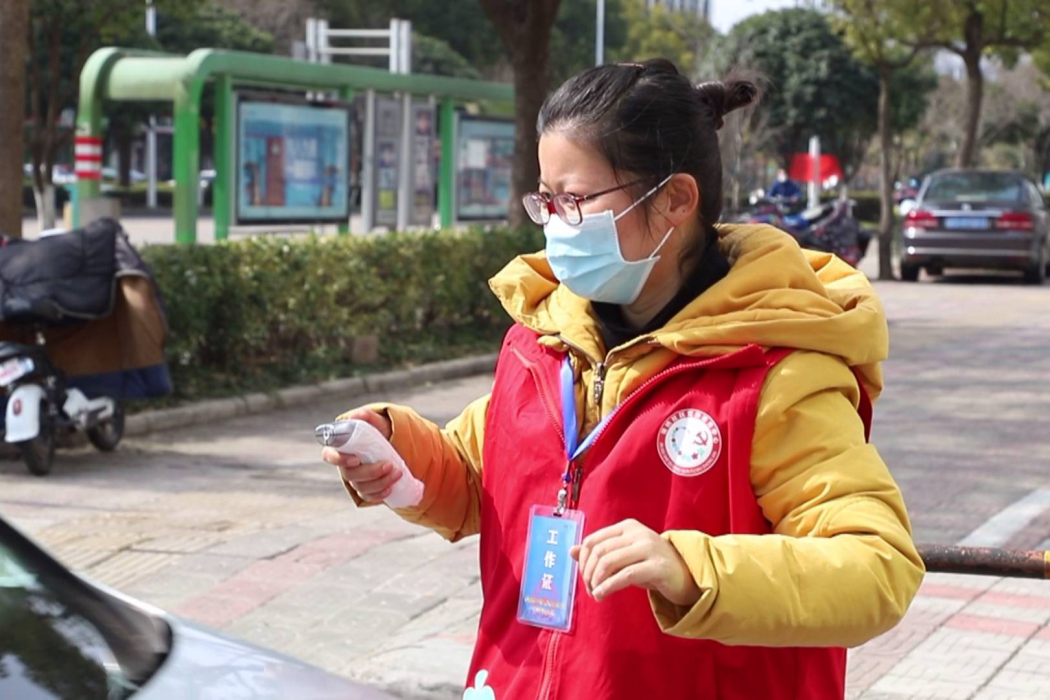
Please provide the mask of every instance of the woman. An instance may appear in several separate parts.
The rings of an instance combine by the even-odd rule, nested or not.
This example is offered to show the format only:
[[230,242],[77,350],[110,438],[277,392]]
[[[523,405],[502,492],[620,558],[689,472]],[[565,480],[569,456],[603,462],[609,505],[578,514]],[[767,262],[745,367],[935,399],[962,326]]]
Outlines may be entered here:
[[[592,68],[569,80],[545,102],[539,117],[540,190],[524,198],[529,216],[546,229],[546,253],[516,258],[490,284],[514,322],[500,353],[493,390],[441,430],[404,406],[374,405],[347,414],[380,428],[426,488],[421,503],[398,514],[454,540],[479,532],[484,604],[467,698],[842,698],[845,690],[845,648],[871,639],[900,621],[923,577],[900,492],[866,435],[889,341],[882,308],[864,277],[828,254],[804,253],[790,237],[768,226],[717,226],[723,201],[717,132],[726,113],[754,101],[757,90],[747,81],[693,86],[666,60]],[[326,450],[358,504],[384,500],[397,477],[389,464],[369,464]]]

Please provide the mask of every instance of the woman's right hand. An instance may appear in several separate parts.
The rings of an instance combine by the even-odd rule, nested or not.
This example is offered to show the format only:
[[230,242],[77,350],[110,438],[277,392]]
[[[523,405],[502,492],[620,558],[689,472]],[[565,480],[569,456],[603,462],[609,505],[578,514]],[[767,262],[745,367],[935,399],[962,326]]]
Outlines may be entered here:
[[[342,477],[358,494],[366,502],[381,502],[390,495],[394,484],[401,478],[401,474],[389,461],[370,464],[363,464],[358,456],[353,454],[344,454],[331,447],[325,447],[322,451],[322,460],[337,467]],[[392,426],[390,420],[384,416],[369,409],[362,408],[351,411],[339,418],[343,420],[355,419],[364,421],[376,428],[388,442],[392,434]]]

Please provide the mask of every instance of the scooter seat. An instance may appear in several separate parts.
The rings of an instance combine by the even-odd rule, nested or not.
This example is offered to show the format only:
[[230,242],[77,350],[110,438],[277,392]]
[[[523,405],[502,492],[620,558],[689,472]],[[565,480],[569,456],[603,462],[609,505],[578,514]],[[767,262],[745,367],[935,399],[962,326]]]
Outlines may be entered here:
[[39,355],[41,351],[37,346],[29,345],[8,341],[0,342],[0,362],[16,357],[25,356],[34,356]]

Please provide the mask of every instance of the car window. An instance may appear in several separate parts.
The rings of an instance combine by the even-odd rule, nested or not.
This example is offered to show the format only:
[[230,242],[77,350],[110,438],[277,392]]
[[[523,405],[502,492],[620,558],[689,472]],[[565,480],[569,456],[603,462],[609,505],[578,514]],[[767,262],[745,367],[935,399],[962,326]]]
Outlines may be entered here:
[[[88,586],[7,526],[0,519],[0,698],[17,698],[23,700],[122,700],[129,697],[158,667],[164,657],[156,654],[156,643],[143,643],[142,628],[135,618],[146,616],[137,610],[132,614],[119,607],[122,603]],[[149,658],[129,658],[129,645],[136,647],[130,654]],[[165,653],[169,640],[164,638]],[[155,629],[150,622],[144,626]]]
[[1026,183],[1015,175],[1008,173],[976,172],[943,173],[932,180],[925,195],[926,201],[953,202],[982,202],[987,201],[1022,202],[1028,198]]

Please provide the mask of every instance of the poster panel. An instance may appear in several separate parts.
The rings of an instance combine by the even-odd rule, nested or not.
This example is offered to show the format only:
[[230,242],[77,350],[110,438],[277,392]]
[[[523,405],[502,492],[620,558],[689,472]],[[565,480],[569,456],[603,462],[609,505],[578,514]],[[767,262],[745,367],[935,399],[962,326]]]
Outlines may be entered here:
[[349,181],[351,108],[344,104],[314,104],[275,97],[271,99],[257,95],[241,94],[238,101],[237,122],[236,194],[235,210],[237,223],[298,223],[347,221],[349,217]]
[[381,226],[395,227],[397,223],[397,203],[399,175],[400,145],[401,104],[397,99],[386,97],[377,97],[375,109],[375,166],[373,170],[375,181],[373,189],[375,200],[375,224]]
[[460,120],[457,144],[456,185],[457,219],[464,221],[495,220],[507,219],[509,211],[515,134],[514,121],[497,118],[485,118],[463,115]]
[[415,226],[431,227],[435,210],[436,162],[435,158],[436,136],[436,110],[432,105],[424,103],[413,104],[411,156],[412,170],[411,176],[412,198],[410,217],[410,223]]

